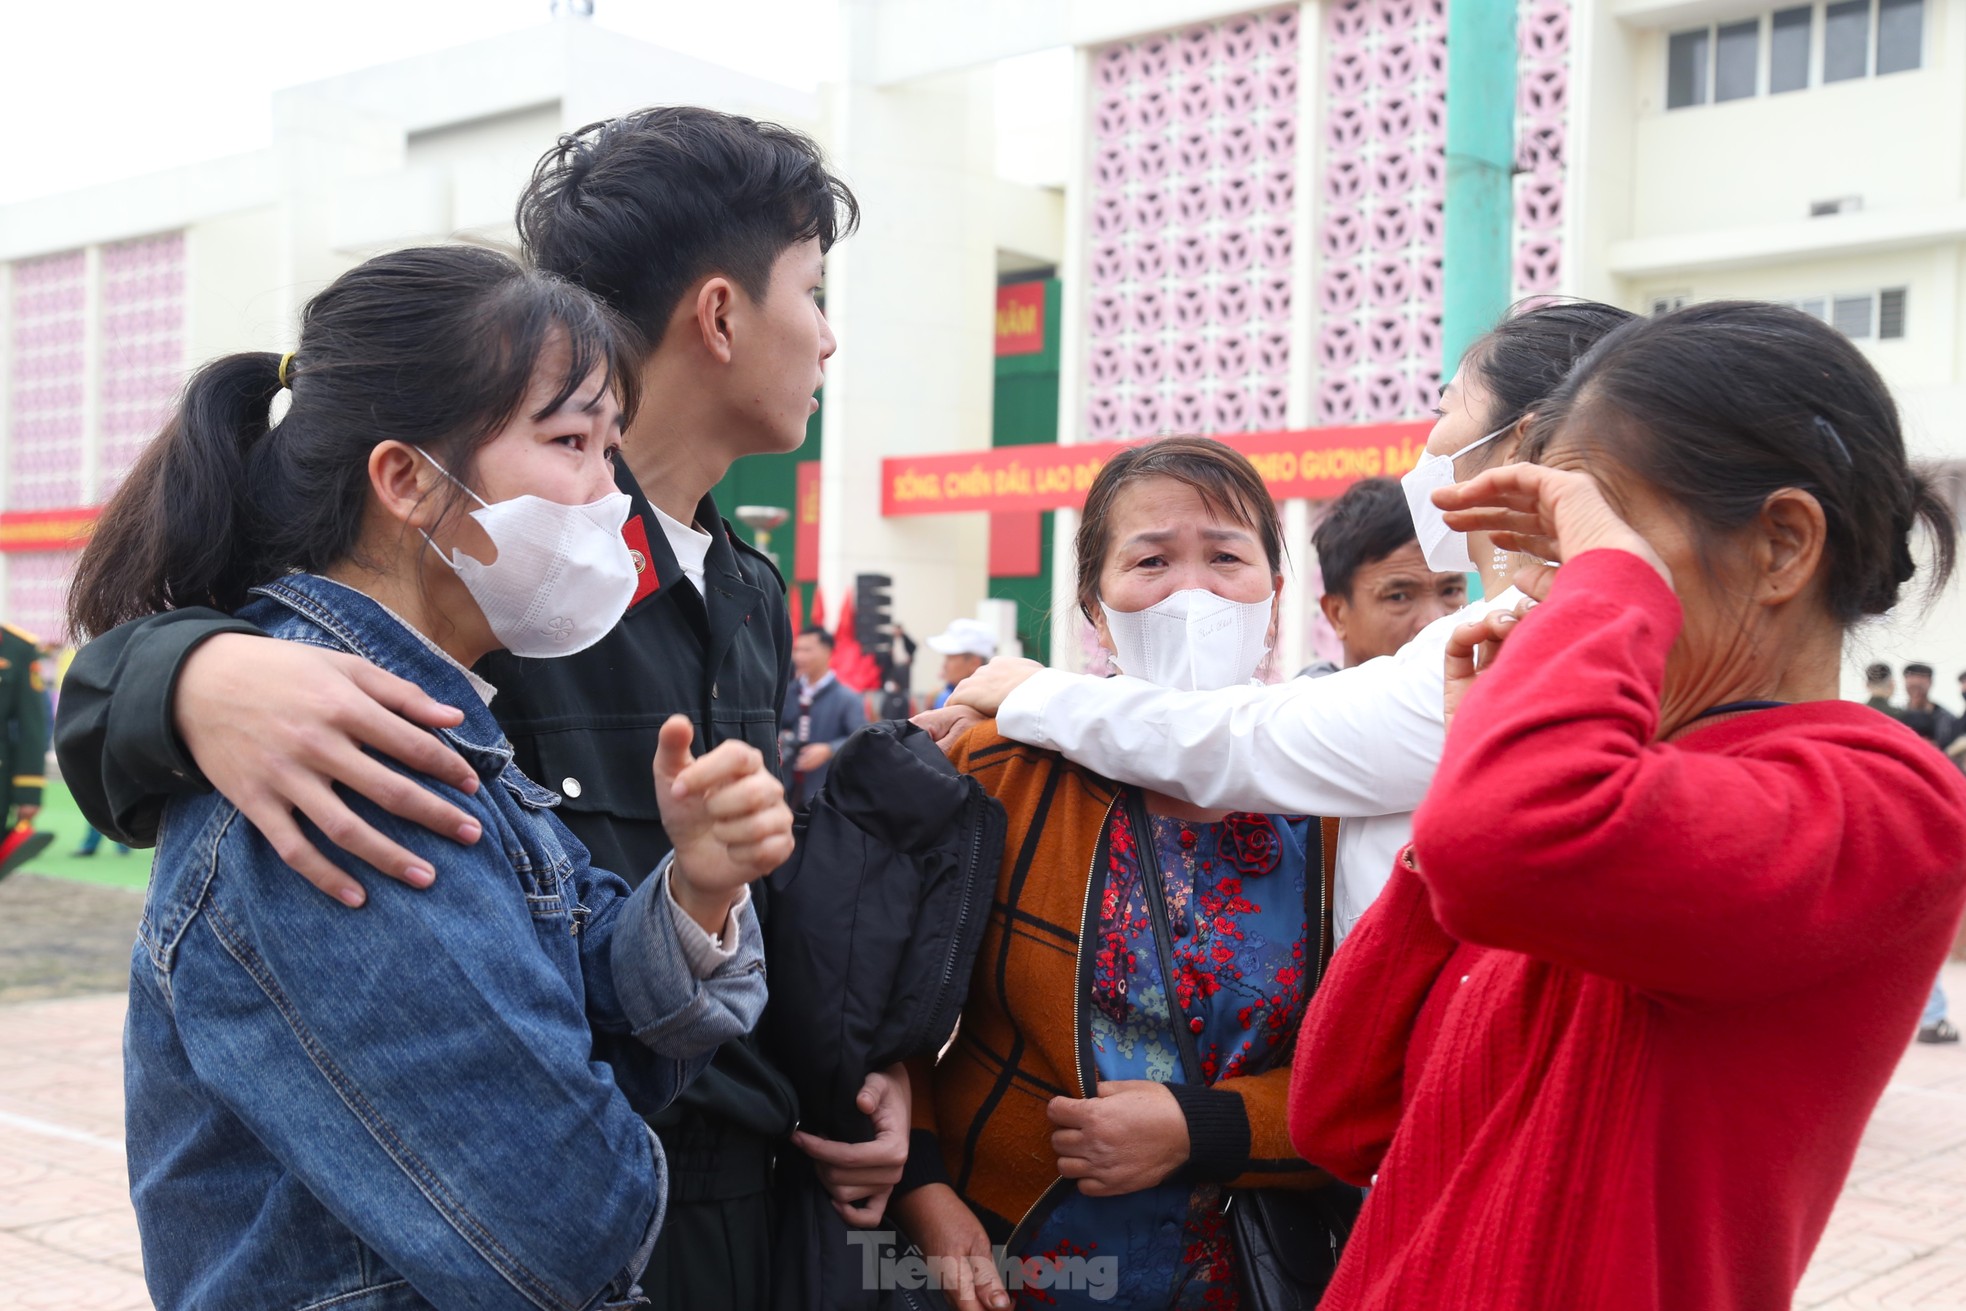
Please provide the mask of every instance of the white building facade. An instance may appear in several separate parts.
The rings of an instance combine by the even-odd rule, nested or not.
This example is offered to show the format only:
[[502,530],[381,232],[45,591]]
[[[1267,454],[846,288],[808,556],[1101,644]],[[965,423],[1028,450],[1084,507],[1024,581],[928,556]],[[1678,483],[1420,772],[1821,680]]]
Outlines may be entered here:
[[[825,392],[816,576],[827,597],[845,596],[859,572],[892,575],[899,617],[918,632],[974,612],[989,588],[984,515],[882,516],[882,461],[991,445],[993,296],[1009,271],[1054,270],[1062,290],[1057,322],[1058,443],[1108,442],[1178,430],[1224,434],[1424,420],[1439,387],[1446,13],[1444,0],[1342,0],[1253,7],[1196,0],[843,0],[846,77],[815,97],[571,22],[281,93],[273,150],[0,210],[0,617],[54,635],[72,549],[60,549],[152,433],[187,365],[230,350],[285,348],[299,303],[337,273],[373,251],[429,239],[511,240],[510,210],[531,164],[559,131],[642,104],[692,102],[789,122],[816,133],[864,204],[864,227],[829,261],[827,307],[841,342]],[[1751,297],[1796,303],[1850,333],[1894,387],[1916,452],[1966,486],[1966,0],[1820,0],[1791,6],[1723,0],[1519,0],[1515,293],[1587,295],[1646,312],[1696,299]],[[1062,175],[1037,185],[998,176],[996,64],[1058,46],[1073,50]],[[1924,658],[1949,676],[1966,666],[1966,610],[1957,587],[1928,610],[1859,633],[1851,660]],[[1294,576],[1282,663],[1302,663],[1313,647],[1312,503],[1286,504]],[[1060,611],[1070,610],[1072,513],[1060,510],[1051,529],[1048,572]],[[1071,624],[1051,628],[1054,660],[1079,658]]]

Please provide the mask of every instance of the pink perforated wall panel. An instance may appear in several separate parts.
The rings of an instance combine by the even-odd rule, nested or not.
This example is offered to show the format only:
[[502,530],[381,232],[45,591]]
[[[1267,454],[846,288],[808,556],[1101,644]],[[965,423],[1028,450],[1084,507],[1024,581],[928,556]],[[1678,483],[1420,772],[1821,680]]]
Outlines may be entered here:
[[84,252],[72,251],[15,262],[12,267],[9,433],[6,508],[20,510],[70,507],[81,502],[84,428],[86,289]]
[[[1446,0],[1337,0],[1326,12],[1322,141],[1315,320],[1315,416],[1318,423],[1358,423],[1417,417],[1433,406],[1440,379],[1441,264],[1445,163]],[[1561,283],[1570,0],[1519,0],[1518,164],[1523,171],[1515,184],[1514,294],[1518,297],[1555,292]]]
[[1107,47],[1095,52],[1092,68],[1085,439],[1106,440],[1168,432],[1227,432],[1283,426],[1289,381],[1292,256],[1300,34],[1294,5]]
[[99,500],[111,494],[139,453],[160,430],[183,379],[186,322],[184,237],[181,232],[103,246],[101,254],[99,410],[100,472]]
[[61,645],[69,640],[65,616],[67,590],[77,561],[77,551],[14,553],[8,557],[8,595],[5,613],[0,620],[20,628],[46,643]]
[[1571,0],[1521,0],[1518,13],[1518,33],[1517,164],[1519,171],[1515,184],[1514,284],[1517,297],[1554,293],[1560,288],[1562,273],[1561,231],[1565,188]]
[[1322,424],[1362,423],[1414,417],[1434,405],[1439,386],[1446,37],[1445,0],[1338,0],[1326,9],[1323,112],[1323,163],[1317,231],[1315,420]]

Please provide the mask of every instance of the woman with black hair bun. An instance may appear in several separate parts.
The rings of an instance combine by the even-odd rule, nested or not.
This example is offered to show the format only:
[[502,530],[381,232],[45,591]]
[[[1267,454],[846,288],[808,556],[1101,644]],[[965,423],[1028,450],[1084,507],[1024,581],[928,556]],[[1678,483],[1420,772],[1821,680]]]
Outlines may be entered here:
[[1808,315],[1765,304],[1713,303],[1630,325],[1610,335],[1540,407],[1522,459],[1433,494],[1448,524],[1529,556],[1517,585],[1543,602],[1523,616],[1495,612],[1457,628],[1447,652],[1447,750],[1394,878],[1334,964],[1302,1031],[1292,1087],[1291,1140],[1308,1159],[1373,1188],[1323,1307],[1335,1311],[1441,1308],[1771,1311],[1789,1304],[1966,905],[1966,781],[1938,751],[1877,710],[1837,698],[1841,655],[1850,625],[1891,610],[1915,575],[1914,530],[1928,529],[1933,590],[1951,573],[1958,527],[1925,478],[1909,466],[1892,397],[1857,347]]

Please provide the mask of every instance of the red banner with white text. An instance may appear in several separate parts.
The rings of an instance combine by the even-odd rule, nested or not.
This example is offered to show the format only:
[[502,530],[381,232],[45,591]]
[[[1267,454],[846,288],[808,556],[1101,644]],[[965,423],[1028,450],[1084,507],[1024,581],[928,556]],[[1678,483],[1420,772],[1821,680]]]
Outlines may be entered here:
[[[1075,445],[1025,445],[946,455],[899,457],[882,461],[882,515],[893,516],[971,512],[1041,511],[1082,506],[1087,491],[1106,461],[1135,442]],[[1250,458],[1277,499],[1329,499],[1363,478],[1398,477],[1414,467],[1432,425],[1426,422],[1397,423],[1221,435],[1220,439]]]

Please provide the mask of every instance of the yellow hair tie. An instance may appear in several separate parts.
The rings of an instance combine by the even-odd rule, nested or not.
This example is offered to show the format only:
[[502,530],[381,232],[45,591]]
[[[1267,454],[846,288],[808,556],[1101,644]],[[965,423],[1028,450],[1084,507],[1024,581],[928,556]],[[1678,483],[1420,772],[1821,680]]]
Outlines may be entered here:
[[290,351],[284,354],[281,358],[278,369],[278,380],[281,387],[286,388],[290,387],[289,368],[295,357],[295,352]]

